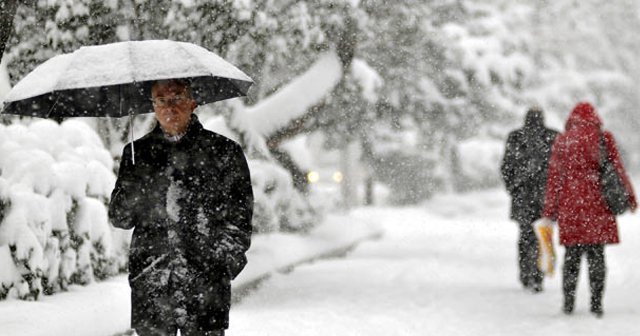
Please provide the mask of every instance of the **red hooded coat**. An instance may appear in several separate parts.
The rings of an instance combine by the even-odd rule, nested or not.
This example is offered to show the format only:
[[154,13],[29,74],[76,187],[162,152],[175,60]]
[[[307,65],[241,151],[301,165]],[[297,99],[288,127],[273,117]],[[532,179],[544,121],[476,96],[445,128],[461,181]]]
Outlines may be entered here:
[[593,106],[587,103],[579,103],[569,115],[565,128],[565,132],[557,137],[553,145],[549,166],[543,216],[558,221],[561,244],[567,246],[579,244],[611,244],[619,242],[618,231],[615,217],[608,208],[601,192],[599,178],[600,156],[600,137],[603,133],[608,154],[629,193],[632,210],[637,207],[636,198],[629,179],[625,171],[612,134],[601,130],[602,123]]

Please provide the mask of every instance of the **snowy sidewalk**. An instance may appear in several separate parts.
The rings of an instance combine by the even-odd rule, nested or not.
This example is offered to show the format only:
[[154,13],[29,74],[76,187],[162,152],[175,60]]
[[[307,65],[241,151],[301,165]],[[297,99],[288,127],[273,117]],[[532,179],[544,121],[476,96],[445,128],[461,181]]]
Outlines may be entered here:
[[[42,297],[38,302],[30,302],[11,300],[0,302],[0,336],[110,336],[125,331],[129,324],[129,289],[126,274],[87,286],[72,286],[68,292]],[[253,288],[259,280],[265,279],[276,273],[289,270],[298,265],[315,259],[342,253],[365,240],[377,238],[381,235],[381,230],[370,223],[346,216],[329,215],[323,224],[317,227],[306,236],[287,234],[255,235],[248,254],[249,264],[233,284],[234,298]]]
[[[545,336],[549,335],[614,336],[640,335],[638,320],[640,311],[640,222],[636,213],[620,217],[621,244],[606,247],[608,276],[604,303],[605,317],[598,320],[588,312],[589,298],[586,267],[582,264],[575,314],[571,316],[562,315],[561,273],[545,280],[545,291],[537,295],[524,291],[518,282],[517,265],[517,225],[508,220],[508,199],[501,189],[461,195],[439,196],[422,206],[397,208],[365,208],[352,212],[352,216],[366,220],[374,220],[383,226],[385,233],[381,239],[361,244],[344,258],[324,260],[301,266],[289,273],[275,276],[263,283],[259,289],[234,306],[231,311],[229,336],[389,336],[420,336],[427,335],[450,336]],[[558,255],[562,258],[565,249],[558,247]],[[560,272],[561,259],[555,268]]]

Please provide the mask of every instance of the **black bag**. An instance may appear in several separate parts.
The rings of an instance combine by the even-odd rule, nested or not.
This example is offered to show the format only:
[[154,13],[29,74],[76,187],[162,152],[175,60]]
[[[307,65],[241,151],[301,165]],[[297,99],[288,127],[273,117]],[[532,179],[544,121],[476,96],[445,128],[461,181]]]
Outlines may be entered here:
[[611,212],[615,215],[620,215],[630,208],[629,196],[621,178],[618,174],[614,165],[609,159],[609,157],[603,134],[600,137],[600,178],[602,194]]

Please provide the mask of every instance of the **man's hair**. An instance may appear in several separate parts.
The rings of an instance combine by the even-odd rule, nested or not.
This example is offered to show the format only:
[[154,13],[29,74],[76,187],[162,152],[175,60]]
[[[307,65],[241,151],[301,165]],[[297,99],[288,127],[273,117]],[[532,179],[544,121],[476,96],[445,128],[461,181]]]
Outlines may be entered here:
[[530,107],[527,112],[530,113],[538,113],[542,114],[543,112],[543,108],[537,105],[534,105]]
[[158,85],[175,86],[184,88],[184,90],[187,96],[193,99],[192,90],[191,91],[190,81],[187,79],[183,79],[179,78],[177,79],[170,79],[158,80],[153,83],[152,88],[152,89]]

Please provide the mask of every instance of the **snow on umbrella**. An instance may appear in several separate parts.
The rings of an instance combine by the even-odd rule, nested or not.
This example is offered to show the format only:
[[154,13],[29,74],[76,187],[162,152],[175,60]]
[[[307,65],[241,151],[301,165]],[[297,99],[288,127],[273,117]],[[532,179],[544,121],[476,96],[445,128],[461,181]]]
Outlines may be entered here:
[[149,40],[121,42],[96,46],[82,47],[72,53],[56,56],[43,63],[22,79],[5,97],[3,113],[57,119],[65,117],[114,117],[153,112],[151,101],[151,86],[155,80],[170,79],[187,79],[190,84],[194,98],[199,105],[241,96],[245,96],[253,80],[234,66],[208,50],[193,44],[166,40]]

